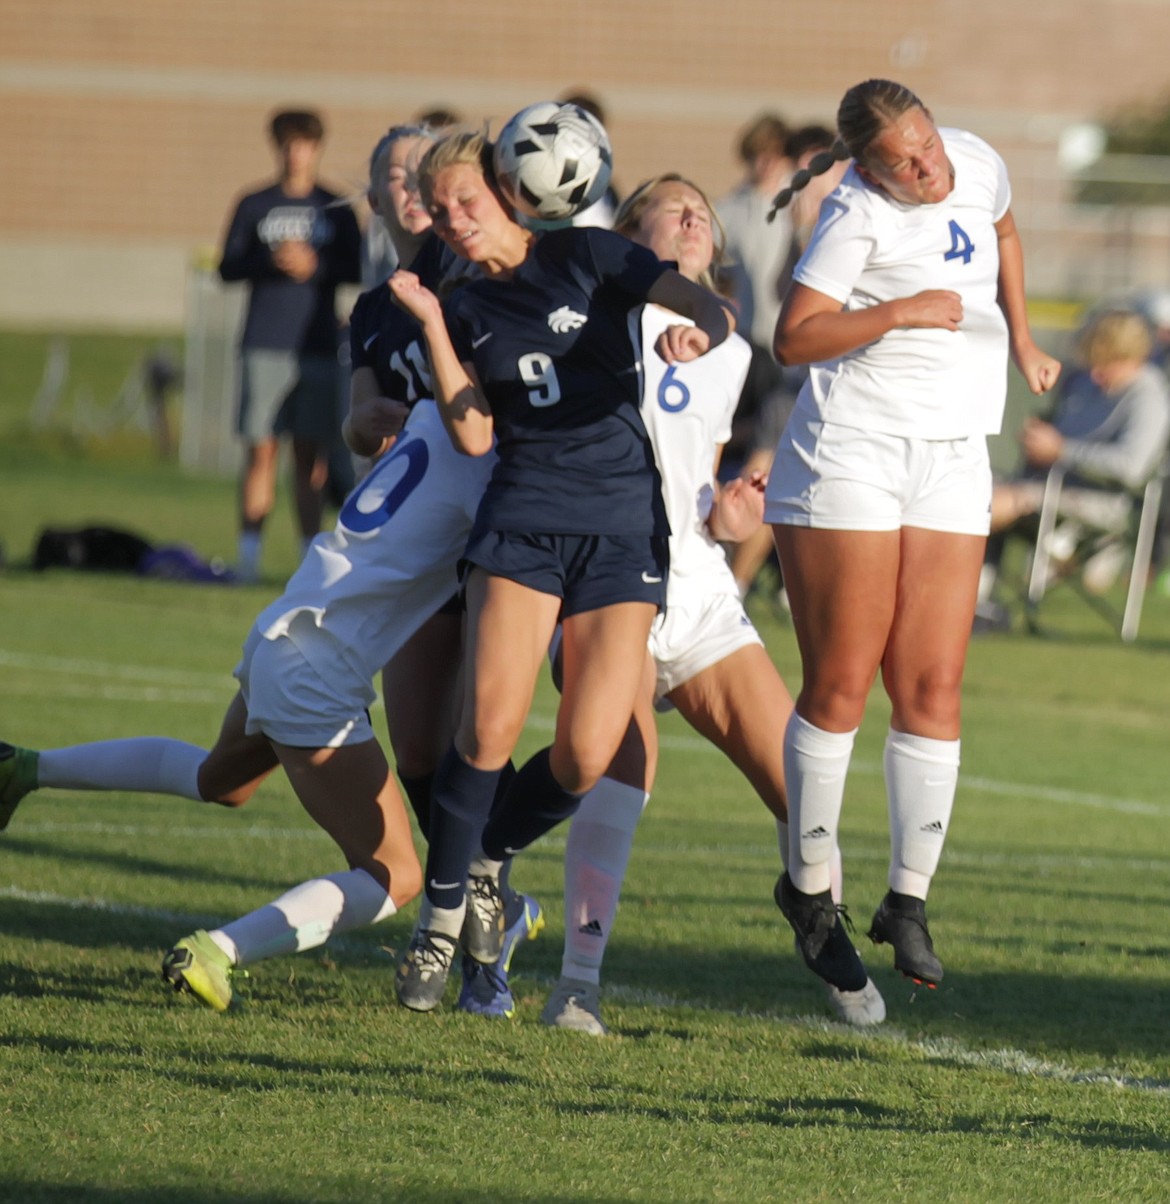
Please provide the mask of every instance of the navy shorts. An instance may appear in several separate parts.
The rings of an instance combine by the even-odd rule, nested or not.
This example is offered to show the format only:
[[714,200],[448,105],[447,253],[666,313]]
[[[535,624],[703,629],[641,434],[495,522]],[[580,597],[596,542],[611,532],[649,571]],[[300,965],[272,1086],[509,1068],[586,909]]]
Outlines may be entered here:
[[488,530],[473,532],[462,562],[463,571],[473,565],[542,593],[562,598],[561,618],[624,602],[648,602],[661,611],[665,605],[669,559],[667,538],[650,536],[536,534]]

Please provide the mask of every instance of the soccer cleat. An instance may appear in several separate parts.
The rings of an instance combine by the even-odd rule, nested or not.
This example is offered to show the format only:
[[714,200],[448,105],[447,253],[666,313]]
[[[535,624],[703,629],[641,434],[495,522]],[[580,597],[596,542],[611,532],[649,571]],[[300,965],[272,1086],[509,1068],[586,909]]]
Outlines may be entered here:
[[467,886],[467,903],[461,938],[463,949],[480,964],[496,964],[500,959],[505,933],[504,905],[496,879],[486,875],[470,875]]
[[37,788],[37,767],[40,754],[34,750],[17,747],[0,741],[0,830],[4,830],[8,825],[17,806],[26,795]]
[[797,891],[786,871],[775,884],[774,897],[777,905],[794,930],[798,949],[809,968],[830,985],[841,991],[854,992],[863,990],[868,980],[864,966],[846,931],[846,925],[852,927],[846,908],[833,902],[829,890],[813,896]]
[[396,991],[399,1002],[405,1007],[418,1011],[429,1011],[436,1007],[442,999],[447,980],[458,944],[456,940],[443,933],[431,930],[416,930],[412,937],[408,950],[399,965],[396,976]]
[[883,997],[871,978],[867,980],[865,986],[859,991],[843,991],[827,983],[826,987],[830,1004],[841,1021],[847,1024],[860,1027],[870,1026],[882,1023],[886,1017],[886,1009]]
[[596,1036],[608,1035],[608,1030],[600,1016],[600,985],[568,977],[561,977],[552,991],[541,1014],[541,1022],[547,1025]]
[[162,963],[162,979],[173,987],[176,992],[190,994],[214,1010],[223,1012],[228,1008],[233,998],[232,979],[236,974],[246,978],[246,972],[236,968],[205,930],[199,930],[180,941],[166,953]]
[[483,965],[464,953],[462,960],[462,987],[457,1006],[459,1010],[486,1017],[511,1018],[515,1011],[515,1001],[508,984],[506,973],[497,965]]
[[498,965],[502,968],[505,975],[509,972],[512,958],[519,943],[524,940],[534,940],[545,926],[545,922],[542,910],[538,902],[530,896],[523,894],[515,896],[521,904],[521,910],[516,919],[506,927]]
[[886,894],[874,915],[868,935],[875,944],[889,943],[894,947],[894,967],[919,985],[934,989],[943,979],[943,966],[934,951],[927,924],[924,901],[891,891]]

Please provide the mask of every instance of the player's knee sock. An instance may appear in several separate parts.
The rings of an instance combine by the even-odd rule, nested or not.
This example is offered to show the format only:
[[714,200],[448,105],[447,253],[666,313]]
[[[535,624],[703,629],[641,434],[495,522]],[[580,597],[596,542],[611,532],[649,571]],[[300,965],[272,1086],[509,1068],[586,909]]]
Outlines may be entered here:
[[236,964],[244,965],[270,957],[297,952],[319,946],[338,933],[375,923],[395,913],[396,907],[385,889],[364,869],[353,869],[302,883],[264,907],[209,933],[210,937]]
[[807,894],[817,894],[830,890],[832,881],[831,867],[833,850],[837,845],[837,834],[846,777],[856,732],[832,733],[818,728],[793,711],[784,735],[784,763],[789,812],[789,874],[796,889]]
[[[500,770],[480,770],[468,764],[452,744],[435,773],[425,880],[425,894],[432,908],[461,913],[464,903],[468,867],[474,854],[478,852],[478,840],[495,795]],[[425,915],[420,911],[420,925]]]
[[209,753],[205,749],[170,738],[143,737],[98,742],[40,752],[38,763],[38,787],[101,791],[114,790],[170,794],[203,802],[197,783],[198,769]]
[[408,777],[399,771],[398,776],[416,818],[421,833],[424,839],[429,841],[430,803],[433,782],[435,776],[433,772],[414,777]]
[[615,917],[636,828],[649,796],[644,790],[604,777],[586,794],[572,819],[565,851],[565,941],[561,975],[596,984]]
[[258,531],[247,530],[240,533],[238,542],[237,571],[240,578],[245,582],[255,581],[258,577],[262,543],[262,534]]
[[940,858],[954,802],[960,761],[960,740],[938,740],[900,732],[890,729],[884,750],[883,763],[888,797],[891,855],[888,883],[892,891],[924,900]]
[[549,761],[550,748],[545,748],[536,753],[518,772],[506,794],[492,813],[483,832],[482,845],[484,854],[493,860],[502,861],[512,854],[525,848],[572,814],[579,806],[582,795],[565,790],[552,773]]
[[[834,902],[840,904],[843,900],[843,864],[839,845],[835,842],[829,858],[830,890]],[[788,869],[789,851],[789,830],[787,822],[780,820],[776,821],[781,860],[784,868]]]

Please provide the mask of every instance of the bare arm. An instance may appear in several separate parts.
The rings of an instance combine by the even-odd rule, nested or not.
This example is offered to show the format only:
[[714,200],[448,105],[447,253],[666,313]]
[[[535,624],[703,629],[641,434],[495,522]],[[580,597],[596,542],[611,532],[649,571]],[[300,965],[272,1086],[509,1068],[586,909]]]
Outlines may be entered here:
[[431,366],[435,397],[443,423],[456,449],[464,454],[475,456],[491,451],[493,439],[493,421],[490,408],[478,385],[471,365],[461,363],[453,346],[438,298],[420,283],[417,276],[401,269],[391,277],[388,283],[396,301],[420,323],[427,345]]
[[777,325],[773,350],[779,363],[789,366],[832,360],[876,340],[890,331],[899,328],[934,328],[956,331],[963,317],[960,295],[950,290],[927,290],[907,298],[901,298],[847,313],[838,301],[805,285],[794,284],[787,294]]
[[1012,358],[1033,393],[1039,394],[1047,391],[1057,382],[1061,367],[1059,362],[1041,350],[1032,339],[1027,317],[1024,283],[1024,268],[1022,247],[1013,217],[1009,209],[995,225],[1000,259],[998,301],[1007,321]]
[[374,459],[387,451],[400,431],[410,411],[405,404],[382,395],[373,369],[362,365],[351,374],[350,409],[343,423],[342,431],[346,444],[356,454]]
[[690,319],[695,326],[670,326],[656,341],[656,349],[665,362],[669,363],[693,360],[724,341],[735,328],[735,319],[730,307],[713,293],[671,269],[663,273],[648,292],[646,300]]

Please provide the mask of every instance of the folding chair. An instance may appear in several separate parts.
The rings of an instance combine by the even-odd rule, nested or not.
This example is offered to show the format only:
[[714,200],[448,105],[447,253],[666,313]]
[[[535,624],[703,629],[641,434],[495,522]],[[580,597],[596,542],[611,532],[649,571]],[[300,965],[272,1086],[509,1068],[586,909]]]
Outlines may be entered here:
[[[1170,463],[1164,460],[1142,489],[1125,493],[1131,500],[1129,519],[1124,528],[1112,530],[1095,530],[1082,523],[1083,531],[1069,555],[1055,556],[1053,547],[1065,474],[1065,468],[1054,466],[1047,476],[1026,594],[1026,611],[1030,629],[1038,631],[1037,610],[1047,590],[1057,583],[1068,583],[1117,629],[1122,640],[1131,643],[1137,635],[1152,556],[1157,520]],[[1100,552],[1115,546],[1122,546],[1130,556],[1130,567],[1124,608],[1120,613],[1106,598],[1086,589],[1081,578],[1085,564]]]

